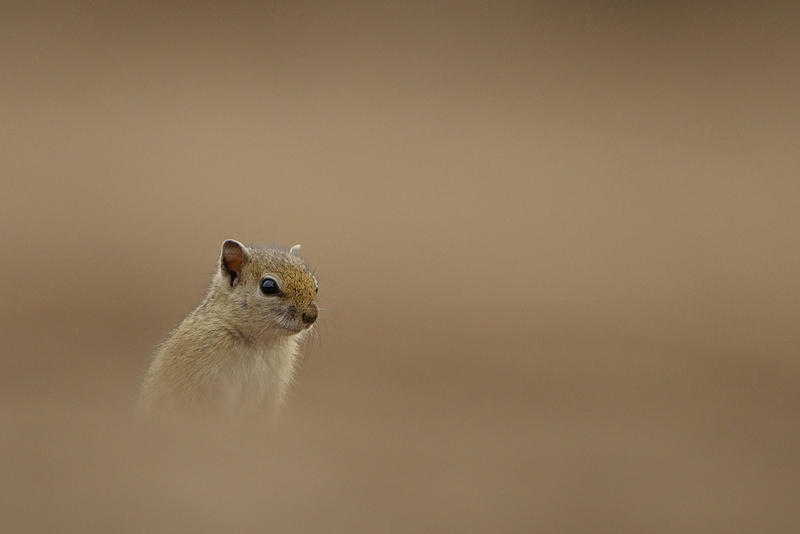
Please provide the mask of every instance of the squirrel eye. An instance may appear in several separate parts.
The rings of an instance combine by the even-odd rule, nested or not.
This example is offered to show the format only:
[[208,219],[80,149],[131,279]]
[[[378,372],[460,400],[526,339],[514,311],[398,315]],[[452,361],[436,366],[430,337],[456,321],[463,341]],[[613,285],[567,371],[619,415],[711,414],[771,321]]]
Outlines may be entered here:
[[270,277],[266,277],[260,281],[260,288],[262,292],[266,295],[275,295],[280,293],[280,289],[276,280]]

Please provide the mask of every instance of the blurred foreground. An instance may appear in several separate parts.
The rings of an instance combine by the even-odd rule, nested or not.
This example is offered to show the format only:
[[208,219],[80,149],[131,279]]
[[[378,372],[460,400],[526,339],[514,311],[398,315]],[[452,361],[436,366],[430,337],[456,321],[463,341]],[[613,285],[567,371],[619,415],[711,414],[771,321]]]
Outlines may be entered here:
[[535,531],[556,532],[714,532],[791,531],[799,523],[798,493],[800,425],[797,371],[706,351],[688,351],[646,343],[577,334],[560,339],[525,338],[494,342],[445,342],[434,338],[410,350],[397,340],[362,339],[345,352],[339,343],[315,345],[282,420],[274,426],[215,423],[166,427],[133,421],[131,409],[139,371],[133,364],[148,347],[125,323],[68,321],[24,351],[31,332],[22,327],[2,334],[12,352],[29,356],[3,372],[2,428],[3,486],[2,515],[6,532],[46,531],[249,532]]

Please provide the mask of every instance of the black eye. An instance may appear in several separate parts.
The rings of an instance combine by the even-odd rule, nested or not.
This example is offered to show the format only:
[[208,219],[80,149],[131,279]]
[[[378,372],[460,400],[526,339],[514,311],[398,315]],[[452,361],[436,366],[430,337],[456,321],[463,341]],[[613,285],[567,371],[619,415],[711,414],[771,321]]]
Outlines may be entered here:
[[280,293],[280,289],[276,280],[270,277],[266,277],[260,281],[260,285],[261,291],[266,295],[275,295]]

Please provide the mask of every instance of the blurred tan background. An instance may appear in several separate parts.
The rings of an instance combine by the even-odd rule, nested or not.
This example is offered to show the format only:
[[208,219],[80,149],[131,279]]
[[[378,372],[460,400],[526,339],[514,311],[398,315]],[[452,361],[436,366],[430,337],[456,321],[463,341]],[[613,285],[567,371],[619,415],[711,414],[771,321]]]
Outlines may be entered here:
[[[0,532],[797,532],[800,526],[800,8],[791,3],[481,2],[359,3],[255,2],[4,3],[0,10],[0,318]],[[324,313],[282,420],[273,430],[233,428],[158,430],[132,422],[131,409],[153,348],[203,296],[225,237],[258,244],[299,244],[319,276]]]

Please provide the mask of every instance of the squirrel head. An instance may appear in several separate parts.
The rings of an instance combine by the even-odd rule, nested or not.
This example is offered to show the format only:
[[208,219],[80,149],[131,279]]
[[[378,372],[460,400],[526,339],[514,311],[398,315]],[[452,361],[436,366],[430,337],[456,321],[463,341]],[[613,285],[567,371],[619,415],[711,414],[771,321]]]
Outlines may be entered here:
[[310,328],[315,322],[318,316],[317,296],[318,288],[314,275],[299,255],[300,246],[296,245],[289,250],[278,248],[247,247],[236,241],[230,239],[223,242],[216,282],[217,291],[226,296],[231,321],[243,334],[268,336],[297,334]]

